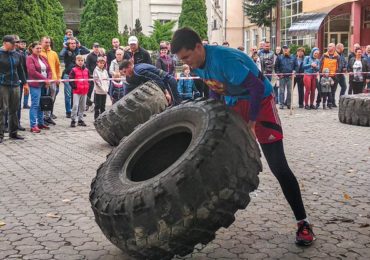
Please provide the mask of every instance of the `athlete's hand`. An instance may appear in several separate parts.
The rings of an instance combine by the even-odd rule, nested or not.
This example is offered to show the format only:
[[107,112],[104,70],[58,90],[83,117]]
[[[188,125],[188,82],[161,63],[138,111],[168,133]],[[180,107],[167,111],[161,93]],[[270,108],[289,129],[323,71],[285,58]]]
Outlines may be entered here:
[[254,136],[255,139],[257,139],[255,131],[256,121],[250,121],[247,123],[249,128]]

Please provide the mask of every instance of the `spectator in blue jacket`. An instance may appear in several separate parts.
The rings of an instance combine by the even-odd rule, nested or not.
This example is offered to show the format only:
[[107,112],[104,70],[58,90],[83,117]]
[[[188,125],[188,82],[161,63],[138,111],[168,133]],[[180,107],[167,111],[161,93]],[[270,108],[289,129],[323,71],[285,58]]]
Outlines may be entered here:
[[180,95],[183,100],[186,100],[195,98],[200,97],[200,94],[195,85],[195,84],[194,80],[190,78],[190,67],[184,63],[183,67],[183,71],[180,75],[181,79],[178,82],[177,88]]
[[[316,89],[318,86],[317,78],[317,74],[319,71],[321,66],[320,61],[320,52],[319,48],[315,47],[311,50],[311,51],[310,55],[305,57],[304,64],[303,63],[304,72],[305,74],[303,79],[305,87],[305,109],[313,109],[317,108],[313,105],[315,97],[315,93]],[[309,100],[310,98],[310,104],[309,102],[308,104]]]
[[[298,66],[296,57],[295,57],[290,54],[290,48],[285,44],[282,48],[283,50],[283,54],[277,57],[275,65],[275,72],[278,74],[285,74],[283,75],[278,75],[280,83],[279,90],[279,99],[280,109],[284,109],[284,104],[286,104],[287,108],[290,109],[291,105],[291,74],[296,71]],[[287,91],[286,102],[285,101],[285,91]]]
[[131,91],[135,88],[144,83],[150,81],[154,81],[164,92],[169,103],[173,105],[177,105],[181,103],[181,99],[177,90],[177,82],[175,78],[166,72],[157,68],[150,64],[143,63],[135,64],[130,60],[124,60],[119,68],[122,75],[124,75],[129,86],[127,86],[127,93]]

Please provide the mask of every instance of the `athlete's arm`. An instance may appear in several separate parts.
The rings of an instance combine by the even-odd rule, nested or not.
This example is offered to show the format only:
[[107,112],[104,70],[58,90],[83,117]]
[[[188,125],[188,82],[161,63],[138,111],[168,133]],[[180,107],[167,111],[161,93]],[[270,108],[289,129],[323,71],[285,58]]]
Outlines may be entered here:
[[244,62],[240,60],[231,60],[226,64],[228,65],[223,67],[225,80],[231,85],[237,86],[241,86],[248,90],[250,98],[249,120],[256,121],[258,115],[260,110],[260,105],[263,98],[265,87],[263,82],[256,74],[260,73],[253,61],[248,65]]

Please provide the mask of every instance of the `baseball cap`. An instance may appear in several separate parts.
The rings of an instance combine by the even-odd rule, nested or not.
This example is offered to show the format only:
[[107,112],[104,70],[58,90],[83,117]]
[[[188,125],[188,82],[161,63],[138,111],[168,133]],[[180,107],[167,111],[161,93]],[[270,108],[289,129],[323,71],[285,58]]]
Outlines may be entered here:
[[290,48],[286,45],[283,45],[282,47],[283,49],[287,49]]
[[93,47],[100,47],[100,44],[96,42],[94,44],[93,42]]
[[138,40],[136,36],[130,36],[128,40],[128,44],[130,45],[131,44],[138,44]]
[[15,43],[15,39],[14,36],[10,35],[5,35],[3,38],[3,42],[9,42],[13,44]]

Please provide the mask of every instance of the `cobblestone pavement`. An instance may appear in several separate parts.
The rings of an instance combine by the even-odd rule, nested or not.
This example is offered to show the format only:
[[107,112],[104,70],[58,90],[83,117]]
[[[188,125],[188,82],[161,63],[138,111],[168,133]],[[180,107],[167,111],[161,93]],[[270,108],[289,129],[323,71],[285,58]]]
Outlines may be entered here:
[[[370,259],[370,129],[342,124],[337,119],[337,109],[312,111],[297,109],[291,117],[286,109],[280,112],[285,132],[285,147],[287,156],[291,166],[299,180],[308,213],[318,239],[311,248],[301,248],[294,245],[295,223],[292,213],[285,200],[275,178],[271,174],[264,160],[264,171],[260,175],[261,183],[258,190],[252,194],[253,198],[246,210],[237,212],[235,223],[227,229],[219,230],[216,239],[204,248],[198,247],[188,259]],[[98,165],[104,161],[111,148],[98,135],[93,128],[91,111],[87,113],[86,121],[89,127],[71,129],[69,125],[70,121],[64,118],[63,97],[61,93],[57,101],[57,126],[40,134],[24,133],[26,141],[13,141],[6,139],[0,146],[0,259],[130,259],[108,241],[95,223],[88,199],[91,179],[95,176]],[[28,127],[28,111],[23,110],[23,125]]]

